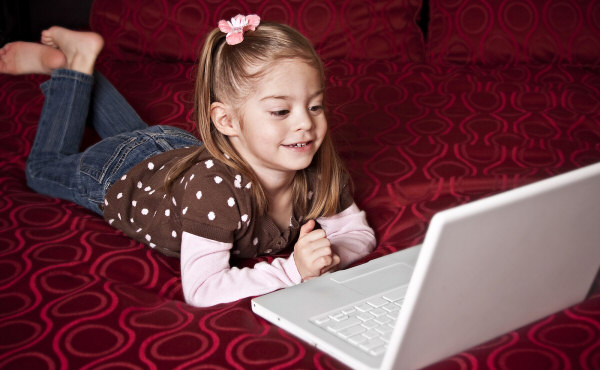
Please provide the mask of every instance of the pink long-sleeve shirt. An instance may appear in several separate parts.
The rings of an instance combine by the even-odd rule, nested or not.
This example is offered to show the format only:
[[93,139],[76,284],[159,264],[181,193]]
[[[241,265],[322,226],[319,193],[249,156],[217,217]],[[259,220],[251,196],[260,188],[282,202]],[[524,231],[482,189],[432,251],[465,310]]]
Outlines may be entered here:
[[[245,297],[261,295],[282,288],[301,283],[301,277],[296,266],[293,253],[287,258],[277,258],[271,262],[259,262],[252,268],[243,268],[231,267],[229,262],[232,243],[220,242],[184,232],[181,243],[181,268],[183,292],[187,303],[199,307],[234,301]],[[331,243],[333,251],[340,257],[340,267],[342,268],[371,252],[375,246],[375,238],[373,230],[367,223],[365,213],[353,204],[345,210],[331,217],[324,217],[317,219]]]

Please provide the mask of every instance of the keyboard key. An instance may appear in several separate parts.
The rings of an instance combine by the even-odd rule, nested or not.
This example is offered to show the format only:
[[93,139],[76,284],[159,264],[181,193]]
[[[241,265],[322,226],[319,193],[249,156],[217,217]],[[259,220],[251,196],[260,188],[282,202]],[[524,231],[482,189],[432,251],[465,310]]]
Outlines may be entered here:
[[372,329],[379,326],[379,325],[380,324],[373,320],[371,320],[362,323],[362,326],[368,329]]
[[348,318],[348,317],[345,313],[341,312],[342,313],[338,313],[330,315],[330,318],[337,322],[347,320]]
[[356,346],[366,341],[367,339],[364,335],[360,334],[351,337],[347,339],[348,342]]
[[367,312],[373,309],[374,307],[366,303],[364,303],[356,306],[356,309],[361,312]]
[[394,303],[388,303],[382,307],[383,309],[389,312],[394,312],[399,311],[400,307]]
[[367,331],[367,329],[360,325],[355,325],[341,331],[337,333],[339,337],[345,338],[349,338]]
[[385,346],[381,346],[373,349],[369,350],[369,353],[375,356],[381,355],[382,354],[386,352],[387,348]]
[[384,346],[385,344],[381,339],[377,338],[374,338],[360,344],[359,347],[367,351],[373,350],[373,349]]
[[351,317],[346,320],[337,322],[332,321],[326,325],[327,330],[334,332],[337,332],[355,325],[361,324],[362,322],[358,319],[354,317]]
[[374,330],[370,330],[362,334],[364,336],[368,339],[372,339],[376,338],[380,336],[380,333]]
[[382,325],[387,323],[391,321],[388,316],[382,316],[375,319],[373,320],[376,322]]
[[380,308],[376,308],[369,312],[373,315],[377,317],[382,316],[387,314],[387,311],[384,310]]
[[321,326],[330,320],[330,317],[328,316],[323,316],[313,319],[312,321],[319,326]]
[[379,297],[374,297],[376,298],[369,299],[367,303],[372,306],[376,308],[382,307],[383,306],[389,303],[388,301],[384,299]]
[[365,313],[359,313],[356,317],[360,319],[362,321],[368,321],[373,319],[375,317],[368,312],[363,312]]

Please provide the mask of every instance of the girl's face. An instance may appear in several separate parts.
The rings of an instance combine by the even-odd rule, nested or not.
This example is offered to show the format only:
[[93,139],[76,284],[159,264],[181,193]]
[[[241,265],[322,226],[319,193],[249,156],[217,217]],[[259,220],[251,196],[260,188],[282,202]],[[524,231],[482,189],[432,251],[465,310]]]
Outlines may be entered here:
[[315,154],[323,141],[327,128],[327,123],[323,108],[323,87],[318,71],[304,61],[290,59],[274,63],[260,80],[244,104],[237,110],[238,114],[234,120],[233,125],[237,130],[235,135],[229,135],[232,144],[238,152],[249,164],[261,179],[279,175],[292,176],[297,171],[309,166]]

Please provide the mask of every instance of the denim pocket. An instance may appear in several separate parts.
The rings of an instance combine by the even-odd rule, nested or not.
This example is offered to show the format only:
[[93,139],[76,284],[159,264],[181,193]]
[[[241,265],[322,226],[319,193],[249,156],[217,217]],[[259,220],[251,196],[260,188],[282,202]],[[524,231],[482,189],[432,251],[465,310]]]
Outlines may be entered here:
[[81,182],[82,190],[86,192],[89,199],[94,202],[103,202],[106,193],[111,185],[136,165],[149,158],[170,150],[197,145],[202,145],[200,141],[191,134],[178,128],[167,126],[151,126],[146,129],[118,135],[104,139],[86,150],[83,154],[80,161]]

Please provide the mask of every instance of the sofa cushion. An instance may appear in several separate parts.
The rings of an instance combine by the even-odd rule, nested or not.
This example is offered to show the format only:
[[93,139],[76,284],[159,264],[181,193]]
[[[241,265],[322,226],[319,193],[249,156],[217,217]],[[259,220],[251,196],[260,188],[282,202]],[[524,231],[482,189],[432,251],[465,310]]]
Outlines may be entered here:
[[443,63],[463,63],[499,66],[523,63],[558,63],[574,65],[597,65],[600,61],[600,1],[532,0],[516,0],[512,1],[486,0],[461,1],[453,0],[430,0],[430,26],[427,58],[430,62]]
[[125,60],[137,60],[148,57],[171,60],[194,61],[206,33],[216,27],[218,20],[230,18],[240,13],[246,14],[257,13],[263,20],[282,22],[294,26],[311,40],[323,59],[350,58],[362,60],[392,59],[402,61],[421,61],[425,58],[422,32],[416,24],[421,7],[421,0],[401,0],[397,1],[377,0],[366,2],[362,0],[336,0],[327,2],[300,0],[281,2],[250,0],[238,0],[224,3],[220,1],[130,0],[119,1],[107,0],[95,0],[89,25],[93,30],[102,34],[107,41],[106,51],[117,58]]

